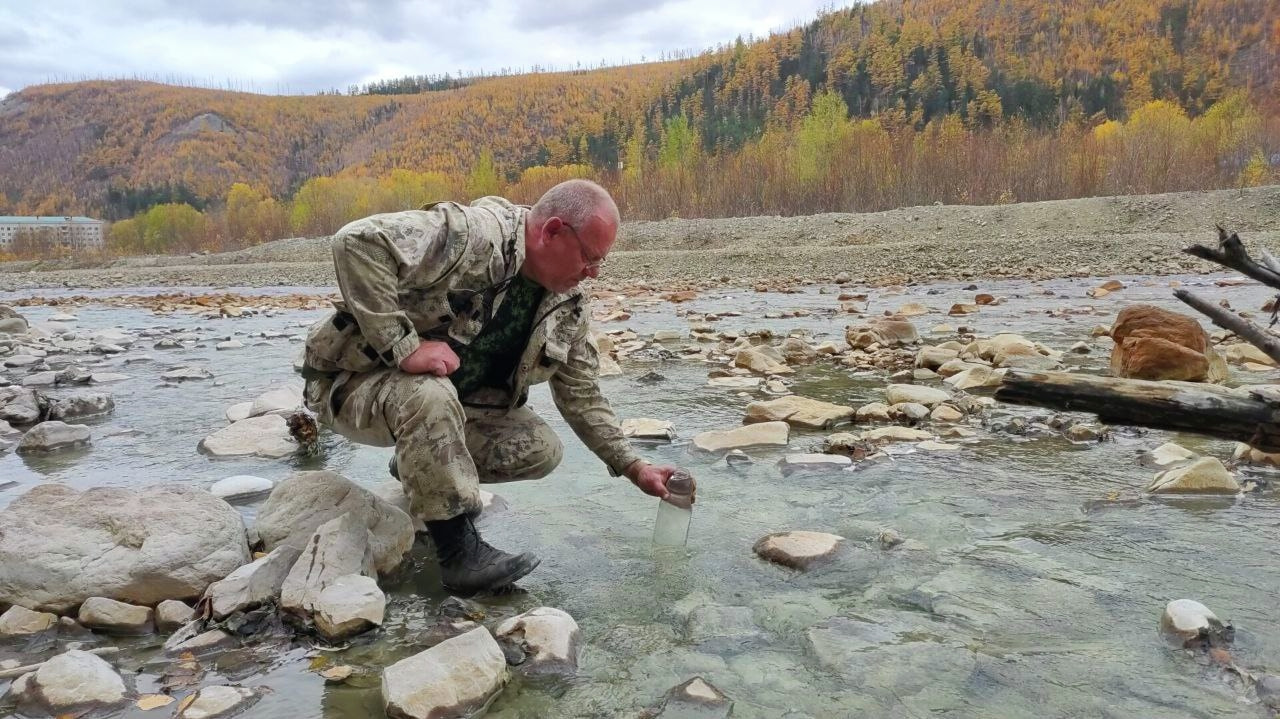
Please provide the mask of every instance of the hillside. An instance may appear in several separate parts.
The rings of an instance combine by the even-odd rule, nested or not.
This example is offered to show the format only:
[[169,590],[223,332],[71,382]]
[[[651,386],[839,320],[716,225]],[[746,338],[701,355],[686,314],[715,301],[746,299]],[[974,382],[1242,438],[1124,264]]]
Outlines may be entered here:
[[[971,202],[1229,186],[1257,151],[1264,160],[1280,150],[1274,100],[1280,93],[1280,4],[1270,0],[885,0],[827,14],[800,28],[753,42],[738,41],[692,59],[597,70],[484,79],[460,88],[405,95],[280,97],[133,82],[93,82],[28,87],[0,102],[0,213],[90,213],[118,220],[162,202],[183,202],[219,211],[233,183],[248,183],[265,197],[287,200],[311,177],[384,178],[395,168],[439,172],[461,194],[464,176],[491,162],[497,188],[534,166],[571,166],[608,182],[622,161],[632,181],[627,210],[652,217],[881,208],[934,198]],[[875,120],[875,130],[892,135],[882,142],[860,127],[863,139],[843,147],[861,178],[887,163],[910,164],[892,153],[929,156],[938,145],[956,145],[942,120],[953,117],[970,137],[970,147],[946,163],[992,146],[1045,141],[1058,144],[1063,163],[1081,163],[1073,151],[1087,144],[1084,132],[1107,119],[1124,120],[1159,99],[1194,119],[1234,91],[1243,91],[1259,103],[1268,125],[1251,120],[1249,136],[1201,161],[1206,175],[1189,182],[1094,182],[1065,177],[1050,188],[1032,178],[977,192],[959,191],[993,178],[991,169],[976,165],[934,187],[941,168],[923,163],[911,177],[876,178],[879,184],[901,184],[890,194],[854,196],[822,179],[828,154],[850,132],[833,130],[819,111]],[[801,148],[784,172],[761,171],[760,158],[783,157],[778,148]],[[717,198],[716,175],[739,176]],[[636,174],[650,168],[664,171],[639,182]],[[1264,179],[1272,174],[1265,165],[1252,174]],[[888,155],[869,154],[868,141]],[[352,201],[352,213],[372,206]]]

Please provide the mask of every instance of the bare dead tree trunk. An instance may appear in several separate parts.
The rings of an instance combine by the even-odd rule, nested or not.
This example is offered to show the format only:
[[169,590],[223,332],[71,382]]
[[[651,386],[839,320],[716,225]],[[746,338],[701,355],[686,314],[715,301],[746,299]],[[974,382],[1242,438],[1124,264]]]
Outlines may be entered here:
[[1233,332],[1257,347],[1280,365],[1280,338],[1258,325],[1237,315],[1229,310],[1214,304],[1188,291],[1179,289],[1174,292],[1175,297],[1210,318],[1215,325]]
[[1243,395],[1218,386],[1183,382],[1137,380],[1081,375],[1063,372],[1036,372],[1009,370],[994,397],[999,401],[1071,411],[1082,411],[1097,414],[1101,422],[1187,432],[1247,443],[1264,452],[1280,452],[1280,403],[1255,395]]

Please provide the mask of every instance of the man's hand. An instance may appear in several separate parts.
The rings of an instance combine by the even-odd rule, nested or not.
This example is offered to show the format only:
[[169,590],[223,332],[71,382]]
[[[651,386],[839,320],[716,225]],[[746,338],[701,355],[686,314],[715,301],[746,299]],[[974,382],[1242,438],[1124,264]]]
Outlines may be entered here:
[[448,375],[457,370],[461,360],[446,342],[436,341],[424,341],[409,355],[402,360],[399,366],[402,371],[412,374],[430,374],[443,377]]
[[664,500],[669,494],[664,484],[677,469],[671,466],[655,466],[641,460],[636,460],[623,471],[630,481],[644,493]]

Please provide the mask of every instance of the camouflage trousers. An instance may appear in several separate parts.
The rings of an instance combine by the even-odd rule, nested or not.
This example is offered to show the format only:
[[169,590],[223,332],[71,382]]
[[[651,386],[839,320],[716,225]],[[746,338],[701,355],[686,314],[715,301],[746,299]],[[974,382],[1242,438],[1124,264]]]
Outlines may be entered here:
[[500,482],[543,478],[560,464],[564,447],[554,431],[530,408],[484,409],[462,405],[451,380],[431,375],[412,375],[392,367],[359,374],[341,373],[333,380],[308,380],[306,388],[306,405],[328,426],[355,442],[376,446],[395,446],[395,463],[414,515],[427,522],[480,511],[479,483]]

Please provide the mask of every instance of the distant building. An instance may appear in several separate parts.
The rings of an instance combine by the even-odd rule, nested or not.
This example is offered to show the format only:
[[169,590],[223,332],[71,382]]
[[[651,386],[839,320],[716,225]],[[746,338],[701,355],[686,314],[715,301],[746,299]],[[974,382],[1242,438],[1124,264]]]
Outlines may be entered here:
[[12,249],[16,240],[24,236],[31,240],[54,246],[64,247],[75,250],[98,249],[104,245],[105,229],[105,222],[82,216],[0,216],[0,252]]

